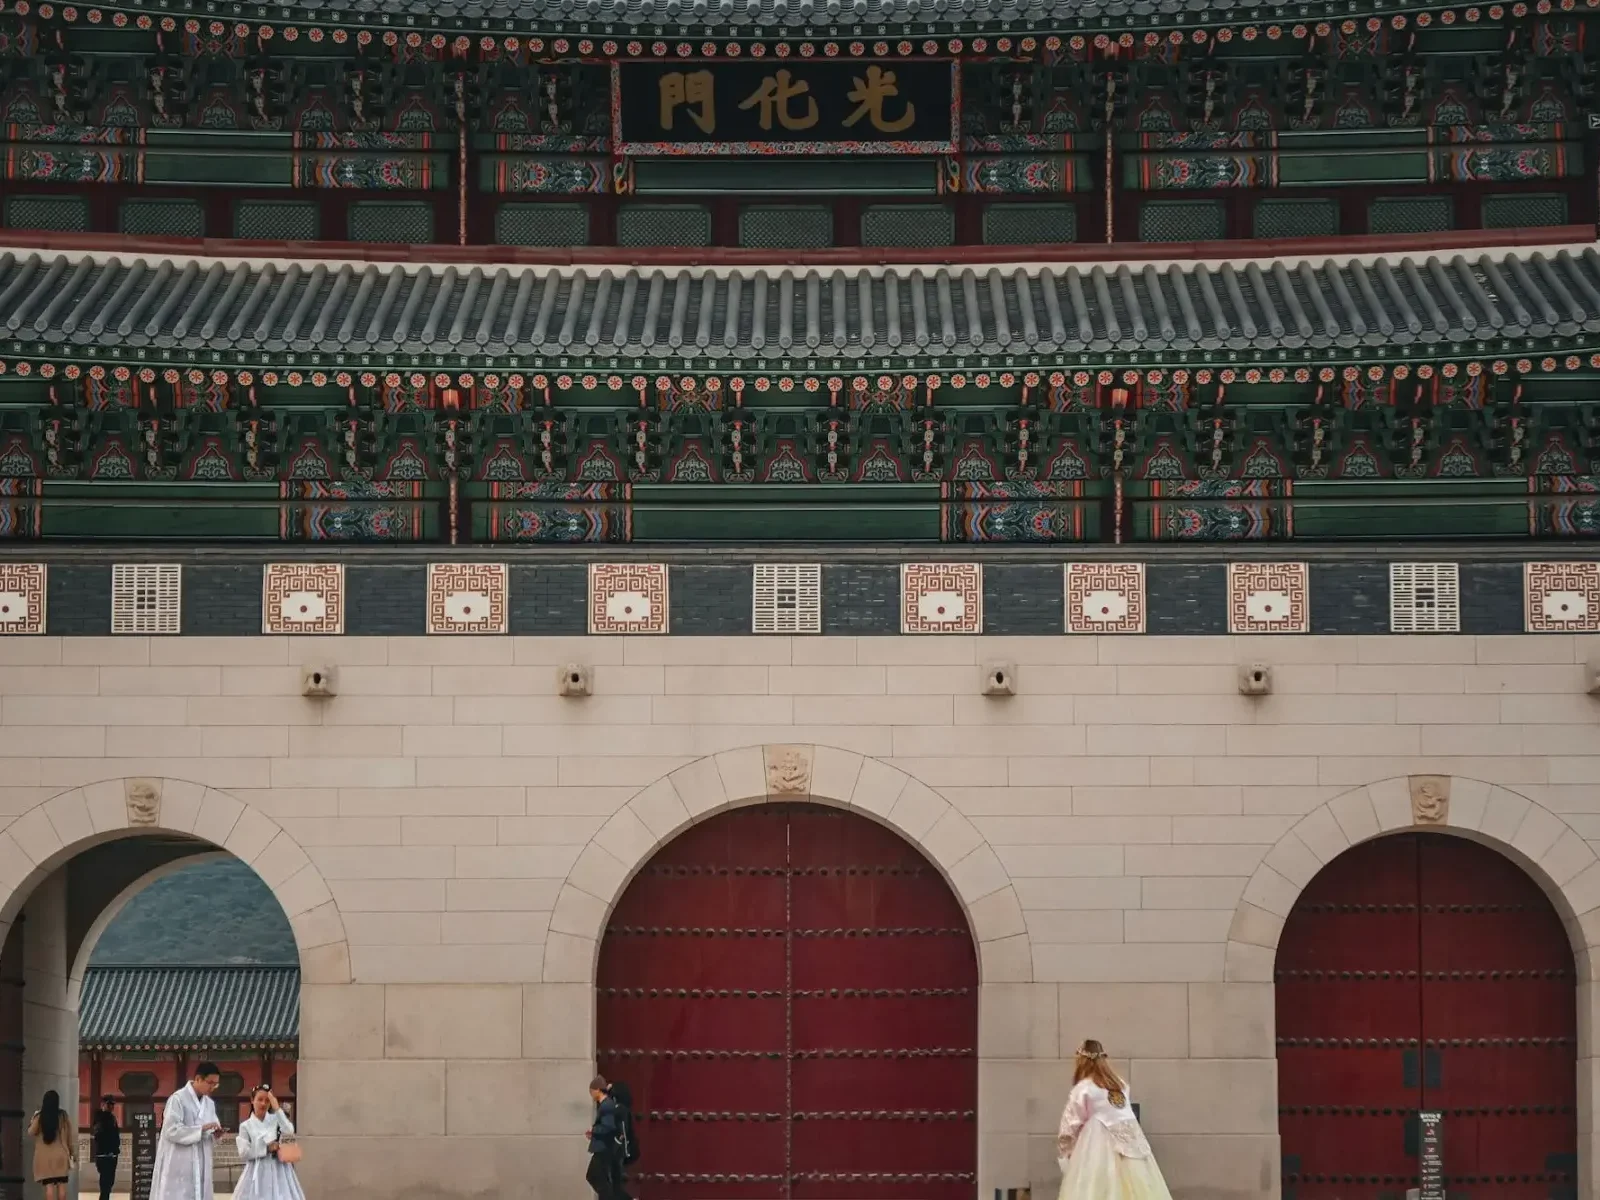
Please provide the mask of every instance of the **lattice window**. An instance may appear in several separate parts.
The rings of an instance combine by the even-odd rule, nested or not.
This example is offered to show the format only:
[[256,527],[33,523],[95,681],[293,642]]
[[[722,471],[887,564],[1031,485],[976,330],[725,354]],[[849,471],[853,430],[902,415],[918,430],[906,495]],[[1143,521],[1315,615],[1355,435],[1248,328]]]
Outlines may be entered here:
[[204,216],[201,204],[198,200],[137,198],[123,201],[119,215],[121,233],[132,235],[145,236],[204,237]]
[[88,231],[90,227],[89,208],[86,196],[69,196],[15,195],[4,198],[3,225],[13,228],[71,232]]
[[1037,204],[993,203],[983,210],[983,241],[988,244],[1030,244],[1071,243],[1077,239],[1075,206],[1068,204]]
[[1512,194],[1487,196],[1481,204],[1484,228],[1520,228],[1565,225],[1568,218],[1567,198],[1560,194]]
[[427,244],[434,242],[434,212],[431,204],[421,201],[357,201],[350,206],[348,217],[349,239],[356,242]]
[[695,205],[661,205],[639,204],[620,208],[617,218],[617,241],[622,246],[708,246],[711,241],[711,214],[707,208]]
[[1141,207],[1139,221],[1139,240],[1149,242],[1180,242],[1206,240],[1219,240],[1225,237],[1225,213],[1221,202],[1205,200],[1150,200]]
[[178,634],[181,626],[181,567],[176,564],[118,564],[113,566],[112,589],[112,633],[117,634]]
[[313,241],[319,237],[319,205],[314,201],[290,200],[240,200],[236,206],[234,216],[234,236],[239,239],[285,241]]
[[1391,630],[1396,633],[1459,632],[1460,624],[1459,597],[1459,568],[1457,563],[1398,563],[1390,563],[1390,594]]
[[754,567],[753,609],[753,633],[819,633],[821,629],[821,566],[817,564],[759,564]]
[[1339,206],[1336,200],[1317,198],[1298,199],[1269,199],[1258,202],[1253,213],[1253,236],[1262,239],[1274,239],[1337,236],[1339,232]]
[[955,240],[955,218],[952,209],[937,205],[876,205],[865,208],[861,215],[861,240],[863,245],[877,247],[924,247],[953,245]]
[[767,205],[741,208],[739,215],[739,244],[745,247],[783,249],[830,247],[833,240],[832,211],[824,206],[793,206]]
[[1374,200],[1369,210],[1369,232],[1376,234],[1409,234],[1448,231],[1453,227],[1453,204],[1449,196],[1416,196],[1412,197],[1387,197]]
[[555,247],[587,245],[589,238],[589,217],[587,208],[583,205],[563,203],[526,203],[514,202],[500,205],[495,215],[495,242],[502,245]]

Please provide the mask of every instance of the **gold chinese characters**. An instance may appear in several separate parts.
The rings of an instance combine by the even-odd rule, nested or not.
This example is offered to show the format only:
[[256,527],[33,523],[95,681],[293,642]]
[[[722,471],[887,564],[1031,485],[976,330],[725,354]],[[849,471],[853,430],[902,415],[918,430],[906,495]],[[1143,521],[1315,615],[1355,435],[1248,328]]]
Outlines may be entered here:
[[[815,129],[822,117],[810,80],[798,79],[789,69],[780,69],[762,78],[760,85],[737,104],[740,111],[753,111],[761,131],[771,132],[777,129],[797,133]],[[864,120],[878,133],[895,134],[911,128],[916,119],[916,104],[901,96],[895,70],[869,65],[863,75],[851,75],[852,86],[844,98],[855,106],[841,122],[842,129],[853,129]],[[717,132],[716,85],[714,73],[708,69],[666,72],[658,80],[658,125],[664,133],[674,132],[680,108],[701,134],[712,135]]]

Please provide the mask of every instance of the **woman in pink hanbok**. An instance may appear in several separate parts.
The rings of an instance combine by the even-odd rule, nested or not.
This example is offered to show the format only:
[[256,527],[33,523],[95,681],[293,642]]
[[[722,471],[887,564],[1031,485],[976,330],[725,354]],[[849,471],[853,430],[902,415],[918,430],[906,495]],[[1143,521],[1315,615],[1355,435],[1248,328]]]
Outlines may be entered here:
[[1138,1120],[1131,1109],[1127,1086],[1111,1067],[1102,1044],[1086,1039],[1077,1051],[1073,1085],[1061,1119],[1057,1151],[1063,1176],[1058,1200],[1172,1200]]

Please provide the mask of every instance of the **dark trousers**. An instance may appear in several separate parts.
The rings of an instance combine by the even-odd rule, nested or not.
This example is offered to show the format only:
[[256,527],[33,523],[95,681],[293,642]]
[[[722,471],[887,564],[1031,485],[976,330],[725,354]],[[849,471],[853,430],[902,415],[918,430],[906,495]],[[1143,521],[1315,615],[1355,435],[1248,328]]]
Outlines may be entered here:
[[118,1161],[117,1157],[96,1157],[95,1162],[98,1171],[100,1188],[100,1200],[110,1200],[113,1190],[117,1171]]
[[600,1200],[615,1200],[617,1189],[617,1180],[618,1172],[612,1155],[601,1153],[592,1153],[585,1180]]

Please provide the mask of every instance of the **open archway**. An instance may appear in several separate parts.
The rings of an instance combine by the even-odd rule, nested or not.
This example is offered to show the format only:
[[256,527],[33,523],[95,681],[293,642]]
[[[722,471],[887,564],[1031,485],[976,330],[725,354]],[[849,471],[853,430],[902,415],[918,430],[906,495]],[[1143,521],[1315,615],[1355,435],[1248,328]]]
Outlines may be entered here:
[[[0,830],[0,1046],[11,1049],[0,1058],[0,1173],[7,1177],[7,1194],[35,1195],[22,1126],[45,1090],[57,1090],[68,1113],[79,1112],[78,1012],[84,971],[96,940],[127,899],[166,873],[205,860],[228,859],[247,865],[265,887],[292,930],[299,984],[349,982],[349,957],[342,922],[325,881],[300,846],[269,817],[220,792],[180,780],[116,779],[68,792],[33,807]],[[172,1083],[168,1069],[152,1097],[157,1107]],[[193,918],[202,923],[214,915],[201,906]]]
[[627,886],[604,928],[597,975],[597,1060],[602,1074],[629,1084],[650,1166],[635,1181],[639,1200],[970,1200],[977,1181],[978,954],[961,902],[940,872],[919,850],[877,821],[847,809],[800,801],[736,807],[701,820],[660,847]]
[[1578,1194],[1577,983],[1573,951],[1561,916],[1534,879],[1499,851],[1461,836],[1438,832],[1405,832],[1379,837],[1346,849],[1317,871],[1291,906],[1277,945],[1275,983],[1280,1128],[1284,1194],[1303,1200],[1387,1200],[1419,1185],[1419,1111],[1443,1114],[1445,1176],[1450,1192],[1521,1200]]

